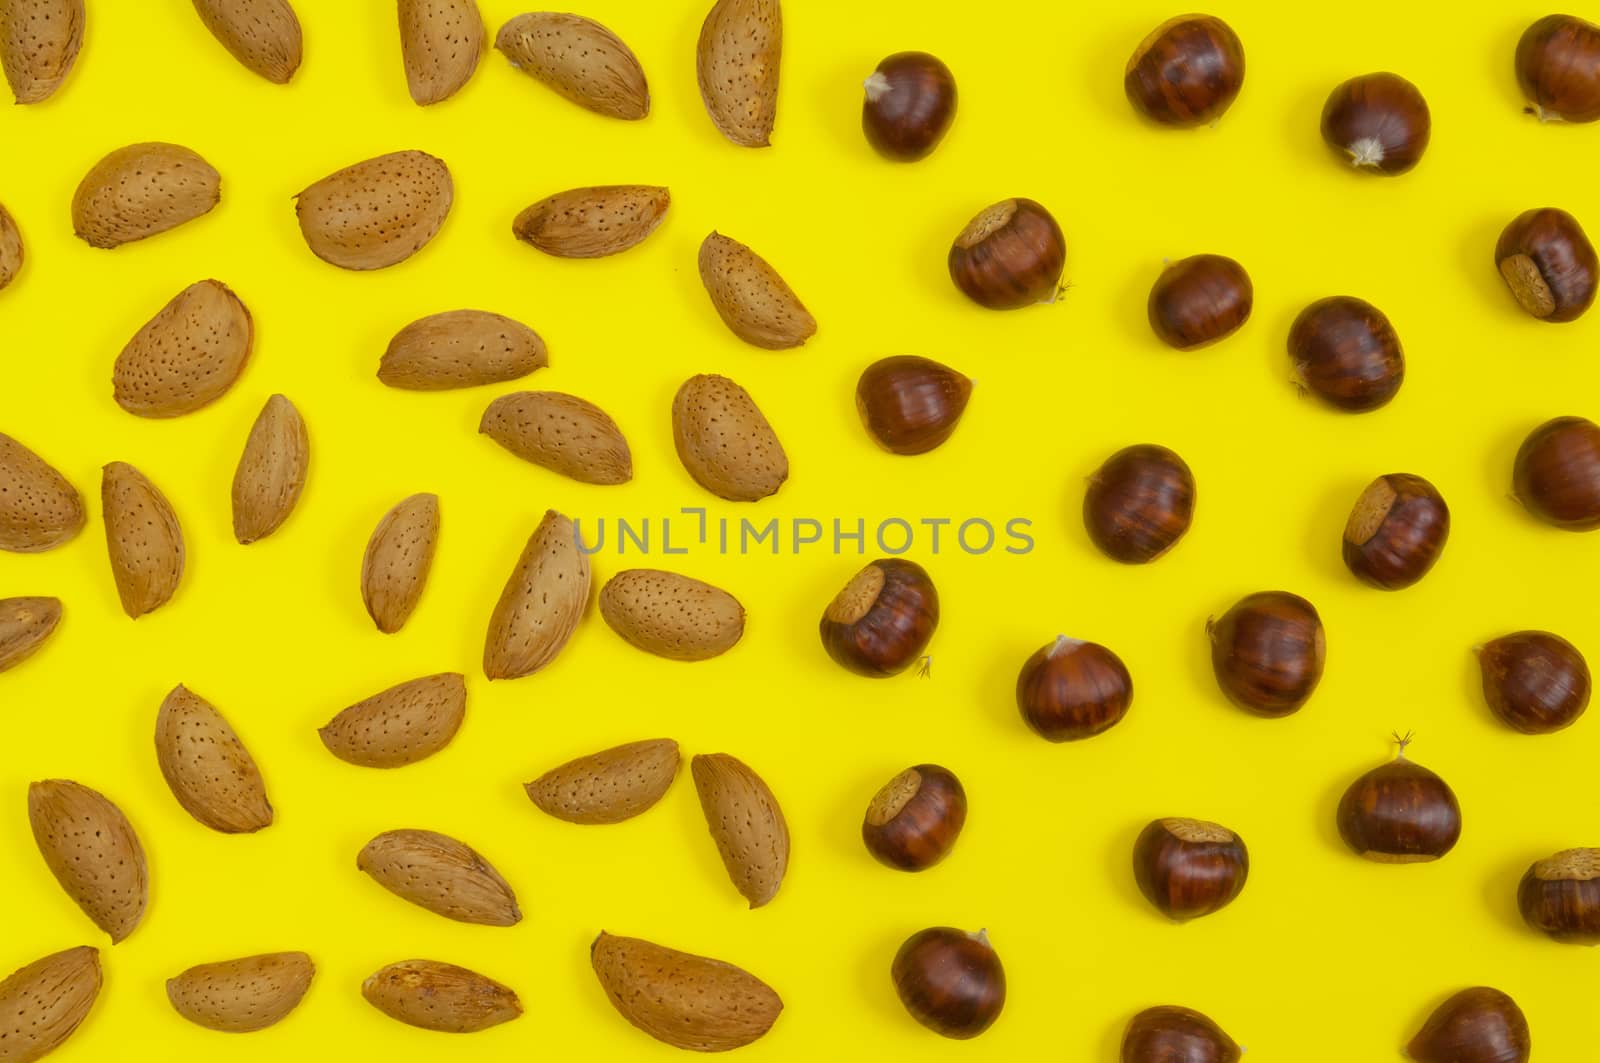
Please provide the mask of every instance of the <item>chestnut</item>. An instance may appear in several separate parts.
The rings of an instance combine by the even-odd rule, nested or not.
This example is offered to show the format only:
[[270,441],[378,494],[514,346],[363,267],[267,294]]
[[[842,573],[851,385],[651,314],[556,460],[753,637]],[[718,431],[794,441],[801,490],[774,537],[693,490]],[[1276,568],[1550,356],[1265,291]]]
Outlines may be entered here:
[[1392,176],[1403,174],[1418,164],[1429,142],[1431,125],[1428,107],[1421,93],[1412,83],[1394,73],[1382,72],[1351,78],[1335,88],[1327,100],[1321,118],[1322,139],[1337,152],[1348,156],[1353,166]]
[[1295,368],[1305,387],[1329,404],[1349,412],[1368,412],[1387,404],[1399,390],[1404,376],[1404,357],[1399,338],[1385,315],[1372,305],[1356,297],[1336,296],[1314,302],[1298,315],[1290,330],[1288,349]]
[[1600,120],[1600,26],[1570,15],[1549,15],[1529,26],[1520,39],[1515,54],[1515,66],[1519,85],[1537,115],[1543,120],[1555,119],[1583,123]]
[[1152,287],[1147,308],[1149,322],[1157,337],[1171,347],[1185,351],[1195,350],[1217,342],[1233,333],[1247,321],[1253,308],[1253,288],[1249,276],[1237,261],[1217,254],[1199,254],[1168,264]]
[[1356,854],[1381,863],[1414,863],[1435,861],[1450,851],[1459,839],[1462,827],[1460,805],[1448,784],[1434,772],[1407,759],[1404,753],[1412,737],[1395,737],[1399,747],[1395,759],[1360,776],[1344,793],[1337,809],[1337,825],[1341,837]]
[[1164,22],[1145,37],[1129,59],[1125,73],[1125,90],[1131,103],[1141,114],[1162,125],[1191,128],[1217,120],[1229,107],[1241,89],[1245,71],[1245,57],[1240,39],[1226,23],[1210,15],[1183,15]]
[[862,828],[863,841],[871,854],[883,864],[905,871],[922,871],[941,861],[954,845],[965,822],[967,806],[965,791],[954,773],[938,765],[924,764],[906,769],[882,787],[868,806]]
[[1528,1063],[1531,1051],[1530,1031],[1523,1013],[1509,995],[1491,987],[1474,987],[1456,993],[1434,1011],[1407,1047],[1407,1054],[1419,1063]]
[[1533,516],[1556,527],[1584,531],[1600,528],[1600,426],[1582,417],[1567,416],[1553,419],[1536,428],[1521,445],[1514,461],[1513,494]]
[[957,101],[956,85],[950,69],[935,56],[922,52],[909,51],[893,54],[882,60],[864,83],[865,97],[862,114],[863,131],[869,143],[884,157],[899,161],[916,161],[930,154],[946,134],[955,116]]
[[1134,693],[1130,676],[1122,661],[1110,650],[1098,644],[1063,636],[1032,654],[1021,668],[1016,685],[1016,701],[1025,723],[1043,738],[1055,742],[1085,739],[1109,729],[1125,716]]
[[939,609],[937,593],[926,571],[913,561],[897,558],[875,560],[859,571],[831,602],[821,618],[820,632],[823,645],[834,661],[855,674],[881,679],[901,673],[921,656],[937,625]]
[[1195,480],[1188,466],[1176,453],[1163,446],[1146,444],[1127,447],[1113,454],[1089,479],[1083,506],[1083,519],[1091,540],[1108,558],[1128,564],[1148,563],[1164,555],[1178,543],[1191,524],[1195,502]]
[[1518,886],[1518,907],[1526,924],[1561,943],[1591,945],[1600,944],[1600,848],[1577,848],[1562,851],[1531,865]]
[[1044,207],[1029,198],[1012,198],[994,204],[976,215],[955,239],[948,257],[949,274],[957,287],[973,301],[989,309],[1013,309],[1055,300],[1065,263],[1065,240],[1059,225]]
[[1521,631],[1495,639],[1477,649],[1485,700],[1496,717],[1509,726],[1525,734],[1550,734],[1570,726],[1583,714],[1589,701],[1591,686],[1590,672],[1583,656],[1569,641],[1545,631]]
[[1232,831],[1215,823],[1186,818],[1163,818],[1150,822],[1136,839],[1132,865],[1138,887],[1149,902],[1171,919],[1182,921],[1214,913],[1233,901],[1244,887],[1248,872],[1248,854],[1242,839]]
[[920,1024],[946,1037],[958,1039],[974,1038],[989,1028],[1003,1010],[1006,987],[1003,967],[984,930],[973,934],[948,927],[935,927],[916,932],[903,943],[892,962],[891,975],[902,1004]]
[[884,449],[899,455],[914,455],[931,451],[950,437],[968,404],[973,382],[952,368],[923,357],[906,355],[883,358],[864,369],[856,388],[856,402],[859,415],[870,436]]
[[1542,208],[1525,211],[1506,226],[1497,243],[1495,254],[1496,267],[1519,305],[1532,317],[1551,323],[1569,322],[1581,316],[1594,302],[1600,270],[1595,249],[1572,214],[1556,208]]
[[1434,566],[1449,536],[1450,513],[1441,495],[1424,477],[1398,473],[1381,476],[1365,489],[1352,510],[1343,535],[1343,562],[1358,579],[1372,586],[1388,590],[1404,588],[1416,583]]
[[1122,1039],[1120,1057],[1121,1063],[1238,1063],[1242,1053],[1240,1047],[1209,1017],[1192,1009],[1171,1005],[1153,1007],[1140,1012],[1129,1022]]
[[1208,621],[1207,632],[1211,642],[1213,671],[1223,692],[1234,704],[1260,716],[1281,717],[1297,711],[1309,699],[1321,678],[1325,661],[1325,632],[1315,608],[1305,599],[1285,591],[1270,591],[1253,594],[1239,601],[1220,618]]

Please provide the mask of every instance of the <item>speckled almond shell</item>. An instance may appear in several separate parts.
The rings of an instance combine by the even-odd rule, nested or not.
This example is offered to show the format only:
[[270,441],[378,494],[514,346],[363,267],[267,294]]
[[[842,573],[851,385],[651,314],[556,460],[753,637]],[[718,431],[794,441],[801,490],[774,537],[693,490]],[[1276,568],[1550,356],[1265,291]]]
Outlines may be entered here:
[[513,230],[517,238],[550,255],[567,258],[595,258],[616,254],[640,244],[660,225],[670,204],[670,193],[666,187],[642,185],[620,185],[578,188],[556,193],[526,208],[514,221]]
[[260,771],[249,752],[223,715],[211,704],[180,684],[165,697],[156,718],[155,743],[158,765],[172,793],[182,807],[201,824],[223,833],[254,833],[272,824],[274,816]]
[[232,489],[233,526],[237,542],[248,544],[270,535],[286,520],[298,501],[306,479],[309,461],[309,440],[305,424],[298,411],[285,396],[275,395],[269,399],[252,427],[235,474]]
[[750,767],[728,754],[704,754],[691,758],[691,771],[707,823],[731,880],[753,909],[769,903],[779,890],[789,860],[790,838],[785,819],[772,791]]
[[421,151],[405,151],[367,159],[332,174],[298,194],[296,210],[306,244],[317,256],[338,267],[359,271],[383,269],[411,257],[437,235],[453,203],[453,182],[445,162]]
[[742,969],[722,961],[679,951],[639,939],[602,933],[591,946],[591,965],[612,1004],[631,1024],[658,1040],[679,1048],[704,1052],[720,1052],[742,1047],[759,1039],[774,1025],[784,1004],[773,988]]
[[297,16],[287,0],[193,0],[196,11],[208,29],[236,60],[251,71],[276,84],[285,84],[290,81],[300,65],[302,57],[302,31]]
[[10,436],[0,433],[0,550],[23,553],[35,553],[53,549],[73,539],[84,525],[86,518],[81,495],[61,474],[35,453]]
[[729,329],[746,342],[770,350],[790,349],[804,344],[817,330],[816,321],[781,277],[766,261],[747,246],[713,231],[701,244],[698,261],[700,276],[716,310]]
[[92,246],[108,249],[157,235],[209,213],[220,200],[220,175],[204,158],[187,148],[172,143],[137,143],[113,151],[98,162],[81,181],[72,202],[72,216],[75,234]]
[[280,952],[194,966],[166,982],[167,995],[174,1009],[188,1021],[215,1031],[233,1033],[254,1032],[277,1024],[298,1006],[308,990],[315,973],[313,961],[305,952]]
[[485,46],[486,30],[476,0],[398,0],[399,29],[408,88],[413,101],[422,106],[435,104],[451,97],[469,81],[476,69]]
[[28,810],[34,838],[45,861],[65,891],[94,923],[118,942],[127,938],[140,922],[147,902],[148,879],[144,852],[132,828],[119,808],[99,792],[69,780],[45,780],[29,785]]
[[62,613],[62,601],[53,597],[14,597],[0,600],[0,673],[9,670],[33,655],[54,632],[60,621]]
[[535,11],[516,16],[502,26],[494,45],[511,63],[571,101],[602,115],[627,120],[640,120],[649,113],[650,97],[645,75],[634,53],[613,32],[595,21],[573,14]]
[[371,536],[364,555],[361,573],[362,597],[368,612],[381,632],[392,633],[401,629],[417,605],[431,569],[440,526],[439,499],[436,494],[420,493],[402,500],[384,516]]
[[0,64],[18,104],[41,103],[55,92],[71,71],[81,46],[85,20],[84,0],[0,0]]
[[434,913],[460,922],[501,927],[516,925],[522,917],[512,888],[490,863],[469,846],[453,838],[433,831],[405,829],[386,832],[373,838],[358,854],[357,867],[395,895]]
[[775,123],[782,44],[782,21],[780,0],[718,0],[702,25],[697,52],[697,70],[700,92],[711,120],[729,141],[744,147],[767,147]]
[[684,383],[675,397],[672,413],[674,440],[680,460],[697,483],[718,496],[732,501],[755,501],[775,493],[789,476],[788,458],[774,431],[749,394],[733,380],[717,375],[697,375]]
[[618,823],[643,813],[659,801],[674,780],[680,760],[678,743],[667,738],[630,743],[575,759],[557,767],[524,786],[531,801],[545,813],[570,823],[592,825]]
[[138,618],[164,605],[176,591],[185,567],[185,550],[182,532],[172,507],[161,491],[133,466],[118,461],[104,466],[102,481],[102,507],[110,562],[122,607],[129,617]]
[[411,680],[385,690],[343,710],[318,732],[325,746],[335,756],[354,765],[378,768],[394,768],[417,762],[440,751],[454,738],[464,718],[466,699],[465,677],[458,673],[442,673]]
[[52,1052],[71,1036],[91,1010],[103,983],[98,950],[83,945],[47,956],[17,970],[0,983],[0,1032],[5,1035],[3,1056],[6,1063],[33,1063]]
[[721,655],[738,643],[743,634],[745,613],[737,598],[714,586],[677,573],[651,569],[632,569],[617,574],[603,587],[598,600],[602,616],[614,631],[633,646],[659,656],[682,661],[700,661]]
[[114,399],[124,410],[142,417],[167,418],[194,412],[222,397],[241,376],[251,353],[254,334],[252,318],[247,308],[227,286],[213,279],[190,285],[165,305],[129,342],[117,359],[113,372]]
[[588,603],[592,577],[587,555],[579,548],[573,523],[565,516],[550,509],[530,537],[498,601],[489,624],[482,664],[488,679],[514,679],[533,674],[553,661],[574,633]]
[[427,960],[408,960],[386,966],[365,980],[361,991],[367,1001],[393,1019],[420,1028],[442,1032],[461,1033],[477,1032],[518,1018],[523,1012],[516,993],[503,984],[470,970],[452,964]]
[[478,430],[518,457],[584,483],[612,486],[630,481],[633,474],[631,451],[617,424],[603,410],[581,398],[558,392],[519,392],[497,398],[485,409]]
[[7,211],[4,206],[0,204],[0,290],[4,289],[12,282],[23,266],[25,254],[20,232],[13,218]]
[[527,375],[549,363],[546,348],[540,336],[526,325],[502,315],[476,310],[456,310],[428,316],[407,325],[391,341],[381,361],[377,376],[386,385],[400,389],[430,391],[472,387],[510,381]]

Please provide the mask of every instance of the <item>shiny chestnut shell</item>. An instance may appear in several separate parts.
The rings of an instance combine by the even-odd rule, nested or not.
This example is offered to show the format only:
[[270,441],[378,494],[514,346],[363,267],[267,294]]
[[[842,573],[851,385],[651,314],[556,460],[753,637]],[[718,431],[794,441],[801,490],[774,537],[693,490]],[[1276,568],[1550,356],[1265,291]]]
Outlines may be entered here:
[[949,770],[937,765],[921,764],[901,772],[881,788],[868,806],[862,826],[863,840],[871,855],[887,866],[906,871],[924,871],[946,857],[955,843],[964,825],[967,812],[966,794],[958,778]]
[[1349,412],[1368,412],[1387,404],[1399,390],[1404,378],[1404,354],[1397,334],[1384,313],[1358,297],[1338,296],[1315,301],[1298,315],[1289,333],[1288,348],[1294,366],[1305,387],[1327,403]]
[[1431,120],[1426,102],[1416,86],[1397,74],[1382,72],[1355,77],[1336,87],[1327,99],[1321,118],[1321,133],[1327,145],[1349,159],[1354,167],[1395,177],[1409,171],[1419,162],[1430,140]]
[[1458,799],[1445,781],[1432,771],[1410,761],[1404,756],[1407,740],[1402,740],[1397,758],[1362,775],[1347,788],[1337,808],[1337,825],[1341,837],[1353,852],[1370,860],[1385,863],[1413,863],[1437,860],[1451,850],[1459,839],[1463,823]]
[[924,357],[906,355],[886,357],[867,367],[857,381],[856,402],[859,415],[870,436],[884,449],[899,455],[917,455],[934,449],[949,439],[965,410],[972,390],[972,381],[952,368]]
[[821,640],[830,657],[848,671],[879,679],[901,673],[921,656],[938,623],[939,607],[936,590],[925,569],[913,562],[895,557],[871,561],[844,587],[826,609],[820,623]]
[[1536,428],[1521,445],[1514,461],[1513,493],[1531,515],[1551,525],[1569,530],[1586,531],[1600,528],[1600,426],[1584,418],[1569,416],[1552,419]]
[[949,275],[960,290],[978,304],[991,309],[1015,309],[1053,300],[1059,289],[1065,262],[1065,240],[1058,223],[1042,205],[1027,198],[1013,198],[991,205],[972,219],[953,242],[948,258]]
[[1253,306],[1253,286],[1244,268],[1236,260],[1216,254],[1199,254],[1176,261],[1166,267],[1151,289],[1147,307],[1149,323],[1158,338],[1171,347],[1185,351],[1196,350],[1217,342],[1235,332],[1249,319]]
[[916,161],[930,154],[946,134],[955,116],[958,98],[955,80],[949,68],[935,56],[922,52],[909,51],[893,54],[884,59],[864,82],[863,131],[869,143],[884,157],[898,161]]
[[920,1024],[946,1037],[966,1040],[986,1031],[999,1016],[1005,1003],[1006,983],[1003,967],[985,932],[970,934],[947,926],[921,930],[903,942],[892,963],[891,975],[902,1004]]
[[1145,563],[1156,560],[1172,549],[1189,529],[1195,508],[1196,484],[1188,465],[1174,451],[1159,445],[1146,444],[1127,447],[1115,453],[1090,477],[1083,505],[1083,519],[1090,538],[1103,553],[1114,560],[1129,564]]
[[1355,504],[1344,531],[1342,551],[1345,564],[1358,579],[1379,589],[1400,589],[1416,583],[1433,567],[1444,547],[1449,534],[1450,512],[1442,497],[1431,483],[1419,476],[1398,473],[1381,476],[1366,488]]
[[1133,687],[1130,675],[1120,658],[1107,648],[1096,643],[1058,636],[1055,641],[1032,654],[1021,668],[1016,685],[1016,699],[1020,713],[1029,727],[1042,737],[1053,742],[1080,740],[1102,733],[1122,720],[1131,704]]
[[1212,666],[1222,692],[1236,705],[1261,716],[1276,717],[1286,716],[1300,709],[1314,692],[1325,666],[1325,632],[1315,608],[1305,599],[1288,592],[1270,591],[1253,594],[1239,601],[1220,618],[1207,623],[1207,631],[1212,644]]
[[1600,944],[1600,848],[1580,848],[1561,851],[1530,866],[1519,884],[1518,904],[1525,923],[1561,943],[1589,945]]
[[1520,308],[1537,319],[1553,323],[1571,322],[1585,313],[1594,302],[1600,277],[1600,258],[1578,222],[1571,214],[1556,208],[1542,208],[1525,211],[1506,226],[1497,243],[1494,262]]
[[1568,640],[1545,631],[1521,631],[1494,639],[1477,649],[1484,697],[1495,717],[1523,734],[1550,734],[1572,725],[1585,711],[1591,695],[1591,674],[1583,656]]
[[1149,1008],[1135,1015],[1125,1030],[1120,1049],[1120,1063],[1237,1063],[1241,1057],[1241,1049],[1216,1023],[1203,1013],[1181,1006],[1166,1005]]
[[1574,16],[1557,14],[1544,17],[1530,25],[1519,41],[1515,55],[1515,69],[1522,92],[1540,118],[1585,123],[1600,119],[1600,26]]
[[1185,818],[1163,818],[1148,823],[1135,842],[1133,857],[1134,878],[1142,894],[1162,913],[1179,922],[1214,913],[1233,901],[1243,889],[1248,875],[1248,852],[1241,838],[1231,830],[1211,822]]
[[1193,128],[1216,120],[1230,107],[1241,89],[1245,73],[1245,57],[1241,41],[1224,21],[1208,15],[1184,15],[1167,20],[1146,36],[1126,63],[1124,86],[1129,100],[1141,114],[1162,125]]
[[1441,1004],[1429,1017],[1407,1048],[1407,1054],[1419,1063],[1528,1063],[1531,1051],[1531,1036],[1525,1016],[1509,995],[1489,987],[1476,987],[1460,991]]

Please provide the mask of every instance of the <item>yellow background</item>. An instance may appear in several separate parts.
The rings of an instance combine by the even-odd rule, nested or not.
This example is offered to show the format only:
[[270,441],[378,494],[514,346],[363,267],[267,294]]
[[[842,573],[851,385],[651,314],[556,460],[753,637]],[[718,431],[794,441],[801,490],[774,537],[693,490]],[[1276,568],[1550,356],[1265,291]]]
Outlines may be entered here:
[[[1472,983],[1502,987],[1526,1008],[1540,1060],[1589,1059],[1598,1034],[1593,953],[1534,936],[1517,918],[1514,887],[1530,860],[1596,842],[1595,720],[1548,739],[1509,733],[1482,706],[1470,646],[1519,627],[1547,627],[1598,653],[1596,539],[1536,525],[1508,497],[1512,456],[1530,427],[1560,413],[1600,415],[1600,316],[1549,327],[1518,312],[1491,264],[1498,229],[1523,208],[1559,204],[1600,230],[1600,128],[1542,126],[1521,112],[1511,52],[1544,3],[1451,6],[1351,0],[1332,12],[1264,0],[1219,6],[1250,57],[1244,92],[1216,129],[1164,131],[1137,120],[1120,88],[1126,55],[1172,9],[1157,3],[790,2],[775,146],[745,151],[722,141],[702,111],[692,65],[702,3],[585,2],[640,55],[654,96],[646,122],[612,122],[567,103],[491,54],[458,97],[424,111],[407,98],[390,0],[299,0],[307,58],[292,87],[272,87],[232,61],[184,4],[100,0],[77,69],[50,104],[0,112],[0,196],[22,225],[30,260],[0,303],[0,425],[57,464],[87,496],[91,523],[71,546],[42,556],[0,555],[0,594],[59,594],[67,617],[45,651],[0,679],[0,968],[81,942],[104,947],[106,992],[60,1060],[385,1059],[670,1058],[612,1011],[588,969],[587,943],[602,928],[728,959],[770,981],[788,1008],[748,1060],[951,1058],[1112,1060],[1125,1020],[1146,1005],[1173,1001],[1208,1011],[1261,1061],[1388,1060],[1444,995]],[[1030,517],[1038,547],[1027,557],[919,549],[945,604],[931,679],[860,680],[826,659],[814,629],[821,608],[865,559],[831,555],[647,558],[729,588],[749,609],[746,639],[722,660],[683,666],[630,649],[591,611],[557,664],[533,678],[489,686],[478,667],[487,615],[525,538],[548,506],[585,519],[670,515],[686,504],[731,517]],[[621,826],[579,829],[539,814],[518,785],[572,755],[656,735],[747,759],[781,798],[793,835],[792,870],[773,905],[748,912],[721,869],[686,772],[655,810]],[[359,275],[323,265],[301,243],[290,196],[340,165],[410,147],[449,161],[457,203],[437,240],[398,269]],[[210,275],[234,287],[256,316],[257,349],[239,385],[211,409],[168,423],[131,418],[111,402],[110,365],[126,340],[179,288]],[[37,856],[24,813],[27,782],[56,775],[100,787],[126,810],[148,848],[152,887],[145,924],[113,950],[63,894]],[[1327,677],[1299,716],[1263,722],[1227,705],[1211,679],[1203,624],[1245,593],[1277,586],[1310,596],[1328,625]],[[156,138],[194,147],[223,173],[222,206],[183,229],[108,253],[73,239],[67,206],[79,177],[113,147]],[[184,815],[160,779],[150,741],[158,702],[181,681],[224,710],[262,765],[279,820],[256,837],[222,837]],[[1438,865],[1363,863],[1338,842],[1331,814],[1345,784],[1387,757],[1391,729],[1417,730],[1413,756],[1455,785],[1466,814],[1462,843]],[[694,372],[724,372],[749,388],[788,448],[794,475],[777,497],[746,508],[717,501],[690,481],[671,450],[670,396]],[[1310,300],[1336,292],[1366,296],[1390,314],[1410,356],[1405,388],[1382,412],[1344,416],[1296,396],[1283,348],[1290,320]],[[1115,448],[1147,440],[1176,448],[1201,485],[1193,532],[1159,564],[1123,568],[1093,551],[1078,517],[1083,479]],[[541,331],[552,365],[518,384],[438,395],[387,390],[373,374],[388,337],[418,315],[469,306],[509,313]],[[1010,194],[1039,198],[1064,225],[1072,290],[1057,306],[996,315],[964,301],[945,276],[947,243],[976,210]],[[437,828],[477,846],[515,885],[527,918],[511,930],[458,925],[399,901],[354,869],[355,852],[379,830]],[[937,923],[988,929],[1010,976],[1006,1013],[983,1039],[965,1045],[931,1036],[900,1010],[886,972],[902,938]],[[573,391],[608,409],[633,443],[637,478],[622,488],[585,487],[516,460],[474,432],[489,399],[525,387]],[[1339,562],[1338,535],[1360,487],[1390,470],[1427,475],[1452,504],[1455,530],[1439,567],[1415,589],[1388,595],[1355,583]],[[341,707],[394,682],[441,669],[469,675],[468,720],[446,752],[397,772],[357,769],[327,755],[314,730]],[[1136,893],[1127,854],[1141,824],[1163,814],[1217,819],[1242,833],[1253,857],[1249,887],[1227,911],[1183,927],[1164,922]],[[1011,692],[1018,665],[1059,631],[1104,642],[1126,659],[1138,691],[1127,721],[1092,742],[1050,746],[1020,725]],[[175,600],[136,624],[119,612],[98,517],[99,466],[130,460],[169,494],[187,532],[190,567]],[[1404,72],[1429,98],[1435,138],[1419,169],[1397,181],[1354,176],[1319,141],[1319,108],[1335,82],[1377,68]],[[275,949],[308,949],[319,973],[304,1006],[277,1029],[232,1039],[184,1023],[165,1003],[162,980],[191,964]],[[874,358],[905,351],[941,358],[978,379],[969,414],[948,446],[913,460],[875,450],[852,409],[855,377]],[[615,259],[560,262],[513,241],[509,222],[525,204],[572,185],[669,184],[672,211],[648,243]],[[527,1016],[465,1042],[397,1025],[360,1000],[364,975],[409,956],[461,962],[516,987]],[[908,47],[941,54],[960,82],[960,115],[941,150],[913,167],[880,162],[859,134],[860,81],[883,55]],[[947,764],[967,785],[971,820],[950,860],[920,876],[880,868],[859,843],[859,817],[878,784],[924,760]],[[821,323],[803,350],[772,354],[742,345],[718,322],[695,274],[695,248],[713,227],[751,244],[784,274]],[[313,439],[310,484],[278,534],[246,549],[229,535],[228,484],[250,422],[278,390],[300,405]],[[1255,317],[1228,343],[1191,355],[1161,348],[1145,325],[1145,296],[1164,259],[1205,251],[1235,255],[1256,281]],[[443,539],[419,612],[396,637],[375,632],[356,591],[361,549],[383,512],[423,489],[442,495]],[[596,583],[635,563],[608,549],[595,559]],[[483,0],[491,34],[522,5]]]

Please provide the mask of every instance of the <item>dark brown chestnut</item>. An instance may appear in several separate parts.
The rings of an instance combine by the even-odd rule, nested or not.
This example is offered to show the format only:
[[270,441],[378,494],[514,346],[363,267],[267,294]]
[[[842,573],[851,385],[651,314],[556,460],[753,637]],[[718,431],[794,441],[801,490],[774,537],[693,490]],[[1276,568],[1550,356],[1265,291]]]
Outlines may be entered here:
[[1407,759],[1404,753],[1412,738],[1395,737],[1399,747],[1395,759],[1364,774],[1347,788],[1337,808],[1337,825],[1341,837],[1354,852],[1370,860],[1385,863],[1413,863],[1435,861],[1450,851],[1458,841],[1462,827],[1460,806],[1454,792],[1439,775]]
[[1600,426],[1582,417],[1568,416],[1553,419],[1536,428],[1520,447],[1514,462],[1513,494],[1531,514],[1542,521],[1564,529],[1586,531],[1600,528]]
[[1391,176],[1403,174],[1418,164],[1430,140],[1431,124],[1427,103],[1415,85],[1394,73],[1380,72],[1353,78],[1336,87],[1327,100],[1321,118],[1321,133],[1327,145],[1348,158],[1354,167]]
[[1555,119],[1583,123],[1600,120],[1600,26],[1570,15],[1550,15],[1535,21],[1522,35],[1515,53],[1515,66],[1519,84],[1533,111],[1543,120]]
[[1325,634],[1320,618],[1310,602],[1289,592],[1271,591],[1247,595],[1220,618],[1207,622],[1207,632],[1211,642],[1214,673],[1223,692],[1236,705],[1260,716],[1281,717],[1299,710],[1311,696],[1321,678],[1325,661]]
[[1561,943],[1590,945],[1600,944],[1600,848],[1577,848],[1562,851],[1531,865],[1519,884],[1518,897],[1519,909],[1526,924]]
[[1099,549],[1113,560],[1130,564],[1153,562],[1174,547],[1190,527],[1195,504],[1195,480],[1187,464],[1176,453],[1163,446],[1146,444],[1127,447],[1113,454],[1089,479],[1083,507],[1083,518],[1089,536]]
[[1381,476],[1365,489],[1353,508],[1344,531],[1342,552],[1345,564],[1357,578],[1374,587],[1389,590],[1407,587],[1419,581],[1433,566],[1445,546],[1450,526],[1450,513],[1442,497],[1430,482],[1419,476],[1398,473]]
[[903,942],[892,963],[891,975],[902,1004],[920,1024],[948,1038],[967,1039],[980,1035],[994,1023],[1004,1007],[1006,989],[1004,969],[984,930],[973,935],[947,926],[921,930]]
[[1215,823],[1186,818],[1163,818],[1149,823],[1136,840],[1133,856],[1134,877],[1141,892],[1160,912],[1179,922],[1214,913],[1229,904],[1241,893],[1248,875],[1248,854],[1242,839],[1232,831]]
[[1213,1020],[1198,1011],[1178,1006],[1157,1006],[1142,1011],[1129,1022],[1122,1040],[1120,1057],[1121,1063],[1237,1063],[1241,1057],[1241,1049]]
[[1475,987],[1458,992],[1433,1012],[1407,1047],[1407,1054],[1419,1063],[1528,1063],[1531,1051],[1531,1036],[1525,1016],[1509,995],[1489,987]]
[[856,390],[856,402],[859,415],[870,436],[883,448],[895,454],[914,455],[928,452],[945,442],[955,429],[967,405],[973,383],[961,373],[936,361],[918,356],[903,355],[884,358],[870,365],[861,375]]
[[1600,258],[1576,219],[1567,212],[1553,207],[1524,211],[1503,230],[1496,247],[1495,259],[1498,270],[1519,305],[1532,317],[1551,323],[1569,322],[1581,316],[1594,302],[1600,275]]
[[1065,240],[1059,225],[1044,207],[1029,198],[1012,198],[994,204],[975,216],[955,239],[948,257],[948,268],[955,285],[974,302],[991,309],[1015,309],[1055,300],[1065,263]]
[[1545,631],[1523,631],[1496,638],[1477,649],[1485,699],[1496,718],[1523,734],[1550,734],[1572,725],[1585,712],[1591,693],[1591,676],[1584,657],[1568,640]]
[[1247,321],[1253,308],[1253,286],[1247,273],[1237,261],[1217,254],[1201,254],[1179,260],[1168,265],[1152,287],[1147,306],[1149,322],[1157,337],[1170,346],[1185,351],[1200,349],[1231,335]]
[[1058,636],[1054,642],[1032,654],[1022,667],[1016,684],[1016,700],[1024,721],[1039,735],[1053,742],[1078,740],[1102,733],[1122,720],[1130,706],[1133,693],[1131,678],[1122,661],[1112,651],[1096,643]]
[[1192,127],[1215,121],[1230,107],[1241,89],[1245,71],[1245,55],[1239,37],[1223,20],[1207,15],[1184,15],[1167,20],[1146,36],[1129,59],[1125,73],[1125,92],[1135,108],[1149,119],[1167,126]]
[[1292,362],[1304,386],[1323,400],[1340,409],[1351,412],[1368,412],[1387,404],[1398,391],[1404,379],[1404,357],[1399,338],[1385,315],[1372,305],[1356,297],[1338,296],[1315,301],[1298,315],[1290,331],[1288,346]]
[[868,806],[862,828],[863,841],[871,854],[883,864],[905,871],[921,871],[941,861],[953,847],[965,823],[967,808],[965,791],[954,773],[938,765],[921,764],[901,772],[881,788]]
[[894,54],[884,59],[864,82],[863,130],[867,140],[882,156],[898,161],[916,161],[929,155],[943,138],[953,121],[957,105],[957,91],[954,78],[948,67],[935,56],[922,52],[908,51]]
[[832,659],[851,672],[877,679],[901,673],[920,657],[938,625],[939,609],[937,593],[926,571],[917,563],[897,558],[874,560],[855,575],[825,610],[819,627],[823,645]]

